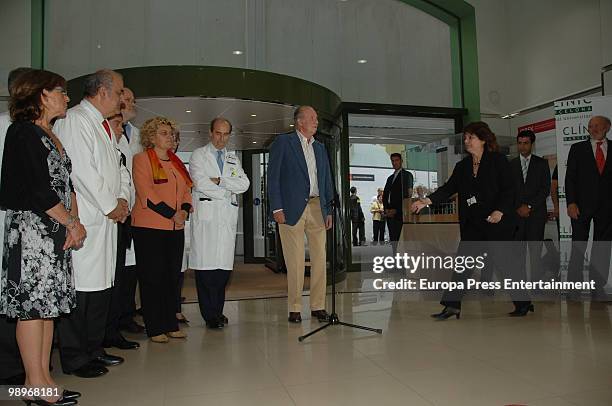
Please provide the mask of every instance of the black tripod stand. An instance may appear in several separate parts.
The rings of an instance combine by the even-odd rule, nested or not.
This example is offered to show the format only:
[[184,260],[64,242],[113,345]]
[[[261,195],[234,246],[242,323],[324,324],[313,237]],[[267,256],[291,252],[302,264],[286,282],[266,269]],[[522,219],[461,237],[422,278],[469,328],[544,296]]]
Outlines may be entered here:
[[[339,196],[336,189],[336,184],[334,178],[333,171],[331,171],[333,194],[333,199],[329,204],[332,209],[333,224],[332,233],[331,266],[332,290],[331,294],[332,302],[331,312],[329,316],[329,321],[324,325],[302,336],[298,337],[298,341],[301,342],[305,339],[331,326],[339,325],[371,331],[382,334],[382,329],[379,329],[363,326],[342,322],[339,318],[336,312],[336,283],[337,257],[336,253],[337,245],[335,228],[337,224],[340,225],[342,232],[344,229],[340,212]],[[328,152],[328,159],[330,162],[330,168],[332,168],[331,159]]]

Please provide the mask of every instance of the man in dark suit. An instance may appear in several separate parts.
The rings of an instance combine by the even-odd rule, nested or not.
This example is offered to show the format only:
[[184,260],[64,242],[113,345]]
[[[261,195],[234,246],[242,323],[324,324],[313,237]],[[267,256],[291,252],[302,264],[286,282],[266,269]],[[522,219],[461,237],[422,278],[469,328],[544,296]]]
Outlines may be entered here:
[[360,204],[360,200],[357,194],[357,190],[354,186],[350,188],[349,206],[350,204],[350,214],[352,226],[352,240],[353,246],[365,245],[365,218]]
[[544,230],[547,219],[547,213],[546,200],[550,191],[550,170],[546,160],[538,156],[532,154],[532,149],[536,139],[534,132],[530,130],[524,130],[517,135],[517,145],[519,156],[511,161],[512,172],[515,183],[516,196],[515,205],[518,218],[517,230],[515,236],[515,240],[527,242],[522,247],[521,252],[523,256],[520,263],[524,268],[527,250],[529,250],[531,275],[532,280],[539,280],[541,276],[541,265],[540,261],[544,236]]
[[568,281],[583,281],[583,262],[592,220],[594,225],[593,240],[589,270],[589,279],[595,281],[596,291],[592,293],[597,298],[603,296],[603,288],[607,282],[609,269],[612,234],[612,168],[607,155],[612,149],[612,142],[605,137],[610,129],[610,119],[603,116],[594,116],[589,120],[588,129],[590,139],[573,144],[568,155],[565,183],[565,189],[568,215],[571,219],[572,229],[572,249],[568,272]]
[[332,227],[332,208],[330,204],[333,196],[331,174],[326,148],[322,143],[314,139],[318,125],[317,113],[311,106],[299,106],[294,113],[295,132],[278,135],[271,146],[268,168],[268,191],[270,206],[274,219],[278,224],[287,270],[288,292],[289,322],[297,323],[301,322],[302,295],[305,267],[304,234],[308,240],[311,266],[310,287],[310,300],[311,314],[320,321],[326,321],[329,317],[325,310],[326,288],[326,231]]
[[398,153],[392,153],[390,157],[394,173],[388,177],[383,194],[383,201],[392,249],[394,254],[397,252],[397,244],[400,238],[401,232],[403,225],[403,202],[404,198],[409,198],[412,194],[413,182],[414,184],[413,176],[410,172],[402,168],[402,156]]

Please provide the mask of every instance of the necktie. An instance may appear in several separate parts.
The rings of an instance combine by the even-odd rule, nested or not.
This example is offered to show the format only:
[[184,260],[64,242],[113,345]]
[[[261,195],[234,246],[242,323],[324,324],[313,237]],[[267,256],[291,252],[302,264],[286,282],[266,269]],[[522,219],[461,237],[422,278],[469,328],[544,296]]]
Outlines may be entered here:
[[596,144],[596,152],[595,156],[598,170],[600,174],[600,176],[603,172],[605,164],[605,159],[602,147],[603,141],[598,141]]
[[109,124],[107,120],[104,120],[102,123],[105,130],[112,142],[112,135]]
[[524,182],[526,182],[526,180],[528,169],[528,161],[525,159],[521,159],[522,167],[522,173]]
[[217,163],[219,167],[221,173],[223,173],[223,160],[222,156],[223,152],[222,150],[218,150],[217,153]]
[[125,124],[122,125],[122,126],[124,133],[125,136],[129,144],[130,139],[129,128],[126,124]]

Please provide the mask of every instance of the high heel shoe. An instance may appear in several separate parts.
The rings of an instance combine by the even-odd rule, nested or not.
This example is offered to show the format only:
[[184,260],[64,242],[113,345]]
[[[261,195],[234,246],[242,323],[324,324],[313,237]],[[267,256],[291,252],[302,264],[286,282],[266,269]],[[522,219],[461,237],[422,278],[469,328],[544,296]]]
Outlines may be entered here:
[[516,308],[514,311],[509,313],[510,318],[511,317],[522,317],[526,316],[529,312],[534,312],[534,306],[535,305],[531,304],[522,308]]
[[442,321],[454,316],[457,318],[455,319],[460,319],[460,311],[461,310],[450,307],[445,307],[442,311],[442,312],[436,314],[432,314],[431,317],[437,320]]
[[76,399],[80,397],[81,397],[81,393],[76,391],[72,391],[64,389],[62,395],[62,399],[67,399],[65,400],[72,399]]

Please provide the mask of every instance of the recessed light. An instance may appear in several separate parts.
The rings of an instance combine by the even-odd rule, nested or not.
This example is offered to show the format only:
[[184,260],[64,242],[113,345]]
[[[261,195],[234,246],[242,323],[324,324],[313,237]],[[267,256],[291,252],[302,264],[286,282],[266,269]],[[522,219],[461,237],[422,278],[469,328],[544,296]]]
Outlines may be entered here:
[[193,111],[191,110],[185,110],[186,113],[190,113]]
[[294,127],[294,124],[291,124],[288,126],[293,127]]
[[357,63],[362,64],[368,63],[367,62],[367,60],[365,59],[359,59],[357,62]]
[[258,115],[254,114],[249,115],[252,117],[256,117]]
[[251,143],[255,144],[258,142],[254,141]]
[[232,54],[237,55],[242,55],[243,53],[243,51],[239,50],[234,50],[232,53]]

